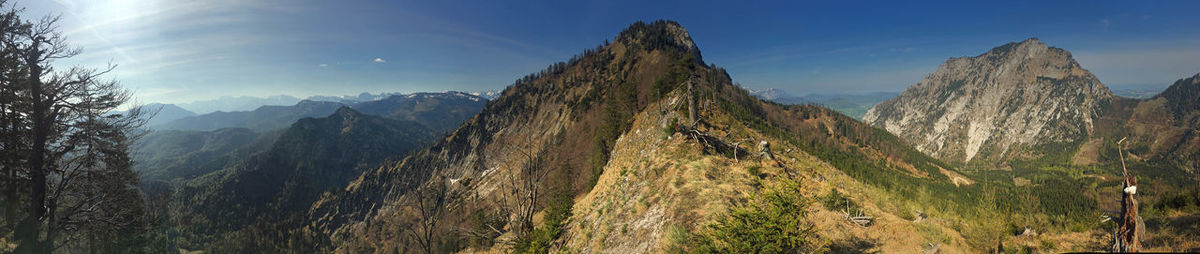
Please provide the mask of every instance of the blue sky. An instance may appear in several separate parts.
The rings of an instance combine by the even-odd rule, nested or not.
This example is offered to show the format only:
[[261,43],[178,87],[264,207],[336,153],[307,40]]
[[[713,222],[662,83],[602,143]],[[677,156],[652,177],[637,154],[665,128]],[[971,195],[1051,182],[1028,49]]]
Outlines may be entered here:
[[984,4],[973,1],[922,2],[902,1],[865,2],[861,1],[709,1],[440,1],[178,0],[26,0],[16,3],[27,8],[26,17],[57,13],[63,14],[62,31],[85,53],[61,64],[101,66],[112,61],[120,67],[110,76],[136,92],[139,102],[177,103],[227,96],[260,96],[284,94],[296,96],[357,94],[361,92],[474,91],[501,89],[520,77],[611,39],[630,23],[640,20],[673,19],[687,27],[707,61],[727,68],[735,81],[751,88],[777,87],[793,94],[898,91],[919,81],[949,57],[972,56],[1004,43],[1037,37],[1049,45],[1070,50],[1079,62],[1111,87],[1165,87],[1175,80],[1200,72],[1200,1],[998,1]]

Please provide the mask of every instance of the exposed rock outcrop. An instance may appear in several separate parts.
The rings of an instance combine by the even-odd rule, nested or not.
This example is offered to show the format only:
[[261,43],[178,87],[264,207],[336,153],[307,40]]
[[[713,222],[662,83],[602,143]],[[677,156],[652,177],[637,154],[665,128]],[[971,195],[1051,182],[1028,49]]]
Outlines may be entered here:
[[1009,43],[974,57],[952,58],[919,83],[908,88],[896,98],[877,104],[868,111],[863,120],[904,138],[919,150],[944,160],[963,163],[975,160],[995,161],[1012,156],[1018,156],[1024,148],[1050,143],[1070,143],[1082,140],[1093,132],[1093,124],[1113,98],[1111,92],[1091,73],[1080,66],[1066,50],[1050,47],[1034,38],[1017,43]]

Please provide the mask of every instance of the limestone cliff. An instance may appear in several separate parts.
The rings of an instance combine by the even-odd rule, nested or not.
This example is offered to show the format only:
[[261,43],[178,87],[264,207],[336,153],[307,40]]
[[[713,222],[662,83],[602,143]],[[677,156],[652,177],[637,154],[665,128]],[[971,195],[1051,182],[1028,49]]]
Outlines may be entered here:
[[1091,73],[1080,66],[1066,50],[1050,47],[1035,38],[1016,43],[1009,43],[974,57],[951,58],[916,85],[910,87],[895,98],[878,104],[870,109],[864,117],[864,121],[900,136],[921,151],[950,162],[997,161],[1015,156],[1026,157],[1038,157],[1039,153],[1022,153],[1028,148],[1051,143],[1072,143],[1081,141],[1093,132],[1093,123],[1113,99],[1111,92]]

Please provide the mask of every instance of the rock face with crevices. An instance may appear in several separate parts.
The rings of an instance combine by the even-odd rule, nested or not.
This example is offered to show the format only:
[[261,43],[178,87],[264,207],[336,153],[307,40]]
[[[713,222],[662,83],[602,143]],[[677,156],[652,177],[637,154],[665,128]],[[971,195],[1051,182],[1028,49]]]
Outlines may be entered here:
[[975,161],[994,162],[1015,157],[1039,157],[1040,153],[1025,153],[1029,148],[1052,143],[1073,143],[1084,139],[1093,132],[1093,125],[1113,98],[1112,93],[1091,73],[1080,66],[1066,50],[1048,46],[1034,37],[1018,43],[1009,43],[974,57],[951,58],[919,83],[908,88],[897,97],[874,106],[863,116],[864,121],[902,137],[921,151],[947,161],[963,163]]

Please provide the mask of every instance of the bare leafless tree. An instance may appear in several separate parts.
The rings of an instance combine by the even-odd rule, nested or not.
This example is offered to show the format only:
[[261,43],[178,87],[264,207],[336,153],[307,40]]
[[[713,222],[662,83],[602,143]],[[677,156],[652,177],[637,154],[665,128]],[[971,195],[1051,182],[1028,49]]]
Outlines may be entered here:
[[446,209],[446,205],[448,200],[448,189],[442,181],[435,180],[423,187],[418,187],[413,190],[413,206],[417,211],[417,225],[409,228],[409,238],[419,246],[424,253],[435,253],[435,242],[439,229],[439,224]]
[[[474,217],[472,223],[472,227],[458,228],[457,231],[464,233],[473,238],[483,241],[486,245],[490,245],[495,242],[497,237],[504,234],[503,228],[509,221],[500,218],[508,214],[504,204],[496,204],[500,202],[491,202],[491,197],[483,193],[477,188],[471,188],[463,203],[467,205],[466,211],[472,211]],[[481,167],[480,170],[487,170]]]
[[520,143],[507,145],[505,149],[509,154],[505,158],[504,165],[509,171],[504,176],[503,188],[501,192],[501,206],[510,216],[510,229],[517,239],[527,239],[534,229],[533,218],[537,211],[537,202],[544,195],[542,185],[550,171],[543,167],[540,147],[536,142],[536,133],[530,133],[519,138]]

